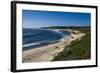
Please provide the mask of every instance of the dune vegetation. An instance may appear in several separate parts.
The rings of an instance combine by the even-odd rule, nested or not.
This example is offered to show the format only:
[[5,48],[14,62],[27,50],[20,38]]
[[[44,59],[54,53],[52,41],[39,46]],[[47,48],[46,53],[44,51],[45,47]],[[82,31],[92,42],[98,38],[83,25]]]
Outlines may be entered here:
[[54,58],[52,61],[58,61],[71,60],[79,60],[90,59],[91,57],[91,43],[90,45],[91,41],[91,40],[90,36],[91,38],[90,34],[91,36],[90,29],[91,28],[77,28],[79,29],[75,29],[73,30],[77,30],[83,33],[85,33],[87,34],[80,39],[81,40],[76,40],[71,43],[71,44],[66,46],[65,49],[56,56]]

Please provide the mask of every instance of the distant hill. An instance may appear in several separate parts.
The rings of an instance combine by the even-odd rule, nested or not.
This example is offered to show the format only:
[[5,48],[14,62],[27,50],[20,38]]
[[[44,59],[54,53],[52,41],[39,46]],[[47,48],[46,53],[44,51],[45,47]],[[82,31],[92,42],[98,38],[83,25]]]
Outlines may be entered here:
[[82,28],[90,28],[90,26],[52,26],[50,27],[44,27],[41,29],[69,29]]

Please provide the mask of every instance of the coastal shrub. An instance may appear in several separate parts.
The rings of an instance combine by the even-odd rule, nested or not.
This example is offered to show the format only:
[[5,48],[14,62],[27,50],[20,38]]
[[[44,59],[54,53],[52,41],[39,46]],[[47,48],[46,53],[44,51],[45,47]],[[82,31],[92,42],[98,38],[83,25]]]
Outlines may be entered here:
[[91,57],[90,53],[91,55],[91,46],[90,48],[91,44],[90,46],[91,41],[89,40],[91,40],[90,37],[91,34],[89,29],[85,29],[87,30],[83,29],[85,30],[80,29],[80,32],[84,32],[87,34],[84,36],[79,40],[74,41],[68,46],[66,46],[64,50],[55,57],[52,61],[57,61],[70,60],[77,60],[90,59]]

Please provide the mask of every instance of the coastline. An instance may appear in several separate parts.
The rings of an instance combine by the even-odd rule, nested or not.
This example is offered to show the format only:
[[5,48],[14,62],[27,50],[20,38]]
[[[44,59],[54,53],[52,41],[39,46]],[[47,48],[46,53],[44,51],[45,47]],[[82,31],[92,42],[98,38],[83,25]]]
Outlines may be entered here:
[[64,50],[67,45],[70,45],[70,43],[78,39],[82,39],[80,38],[86,34],[84,33],[83,33],[73,30],[66,30],[72,32],[70,36],[66,36],[57,43],[52,44],[45,46],[40,47],[38,48],[34,48],[27,50],[23,51],[22,56],[23,54],[23,59],[22,59],[24,63],[29,62],[37,62],[50,61],[61,52]]

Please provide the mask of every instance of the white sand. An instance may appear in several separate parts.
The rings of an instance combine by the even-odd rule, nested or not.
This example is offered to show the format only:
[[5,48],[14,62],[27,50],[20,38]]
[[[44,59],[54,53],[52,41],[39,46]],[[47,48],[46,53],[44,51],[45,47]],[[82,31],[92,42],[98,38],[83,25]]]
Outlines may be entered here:
[[43,61],[41,62],[46,61],[50,61],[51,60],[62,51],[63,51],[68,44],[69,46],[71,42],[81,38],[81,37],[85,35],[84,33],[80,33],[78,32],[77,34],[73,34],[72,32],[71,36],[67,37],[69,36],[63,38],[62,40],[61,38],[61,41],[57,43],[52,44],[38,48],[35,48],[28,50],[23,51],[22,55],[23,53],[23,62],[39,62]]

